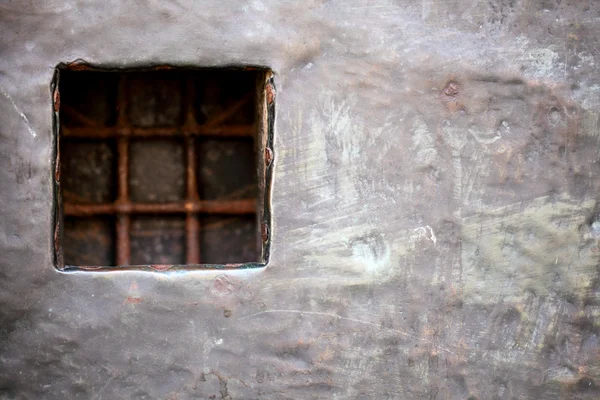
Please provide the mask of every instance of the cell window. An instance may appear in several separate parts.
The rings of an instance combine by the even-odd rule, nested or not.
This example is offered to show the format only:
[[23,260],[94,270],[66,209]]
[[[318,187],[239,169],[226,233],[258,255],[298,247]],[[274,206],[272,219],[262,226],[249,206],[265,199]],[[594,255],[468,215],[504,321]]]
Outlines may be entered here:
[[159,270],[263,266],[268,262],[270,238],[270,191],[273,163],[274,88],[271,71],[260,68],[232,69],[178,69],[167,67],[131,70],[113,70],[71,64],[58,66],[54,83],[54,101],[56,142],[55,205],[55,247],[56,267],[62,270],[89,270],[134,269]]

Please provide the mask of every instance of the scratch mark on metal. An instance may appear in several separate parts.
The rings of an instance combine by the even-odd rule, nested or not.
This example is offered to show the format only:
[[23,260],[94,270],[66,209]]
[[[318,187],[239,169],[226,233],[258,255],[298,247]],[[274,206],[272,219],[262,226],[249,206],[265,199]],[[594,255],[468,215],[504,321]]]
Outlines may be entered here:
[[30,122],[27,117],[18,107],[12,98],[6,91],[3,87],[0,87],[0,90],[5,97],[10,101],[12,105],[15,110],[21,117],[26,123],[27,128],[30,134],[35,138],[37,135],[35,131],[31,128]]
[[352,322],[368,325],[387,330],[400,334],[406,337],[422,341],[432,345],[439,349],[444,351],[452,355],[456,356],[456,354],[450,350],[437,344],[430,340],[419,336],[409,334],[400,330],[383,326],[369,321],[345,317],[332,313],[313,311],[294,310],[286,309],[273,309],[271,310],[267,310],[241,317],[240,320],[259,316],[264,314],[277,313],[283,313],[307,315],[313,315],[331,317]]

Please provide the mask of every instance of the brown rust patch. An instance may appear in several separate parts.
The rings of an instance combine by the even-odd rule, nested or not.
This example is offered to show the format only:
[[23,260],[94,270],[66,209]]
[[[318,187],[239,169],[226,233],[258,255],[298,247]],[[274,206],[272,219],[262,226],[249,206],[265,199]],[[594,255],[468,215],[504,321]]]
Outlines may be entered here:
[[274,86],[273,85],[271,82],[267,82],[265,90],[266,90],[266,94],[267,102],[269,105],[273,104],[276,95]]
[[67,64],[67,68],[73,71],[83,71],[92,70],[93,68],[88,65],[88,64],[81,60],[77,60]]
[[461,87],[459,83],[456,80],[452,79],[446,83],[440,94],[440,101],[444,104],[448,111],[455,112],[460,110],[464,110],[464,105],[459,102],[458,99],[460,97]]
[[54,107],[54,111],[57,112],[59,111],[60,107],[60,94],[58,86],[57,86],[54,91],[53,97]]
[[453,99],[457,97],[459,94],[459,85],[457,81],[451,80],[446,85],[443,90],[444,95]]
[[269,228],[266,222],[263,222],[261,225],[261,234],[263,242],[267,242],[269,238]]
[[137,304],[141,303],[141,298],[137,297],[134,297],[130,296],[125,299],[124,304]]
[[265,150],[265,166],[268,167],[269,167],[273,159],[273,154],[272,150],[268,147],[266,147]]

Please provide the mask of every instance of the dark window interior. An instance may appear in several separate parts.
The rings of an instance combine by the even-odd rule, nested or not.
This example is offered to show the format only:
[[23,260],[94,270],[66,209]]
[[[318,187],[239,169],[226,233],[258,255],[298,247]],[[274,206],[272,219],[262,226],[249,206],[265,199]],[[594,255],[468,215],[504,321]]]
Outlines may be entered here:
[[260,191],[265,187],[258,172],[260,144],[258,94],[259,82],[264,72],[248,70],[169,70],[139,71],[83,71],[61,70],[59,84],[60,101],[59,106],[59,210],[62,264],[69,266],[101,266],[217,264],[260,262],[262,241],[259,227]]

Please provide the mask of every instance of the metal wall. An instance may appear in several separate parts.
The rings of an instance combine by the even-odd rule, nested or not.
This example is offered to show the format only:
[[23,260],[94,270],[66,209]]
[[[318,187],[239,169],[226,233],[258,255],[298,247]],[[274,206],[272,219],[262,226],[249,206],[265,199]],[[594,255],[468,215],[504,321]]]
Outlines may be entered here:
[[[278,1],[8,1],[0,4],[0,398],[63,399],[211,399],[600,399],[600,215],[599,194],[600,5],[592,0],[481,0]],[[277,86],[271,259],[268,268],[245,271],[173,273],[59,273],[52,264],[53,146],[51,82],[56,64],[80,59],[98,66],[129,67],[162,64],[189,66],[259,65],[272,68]]]

